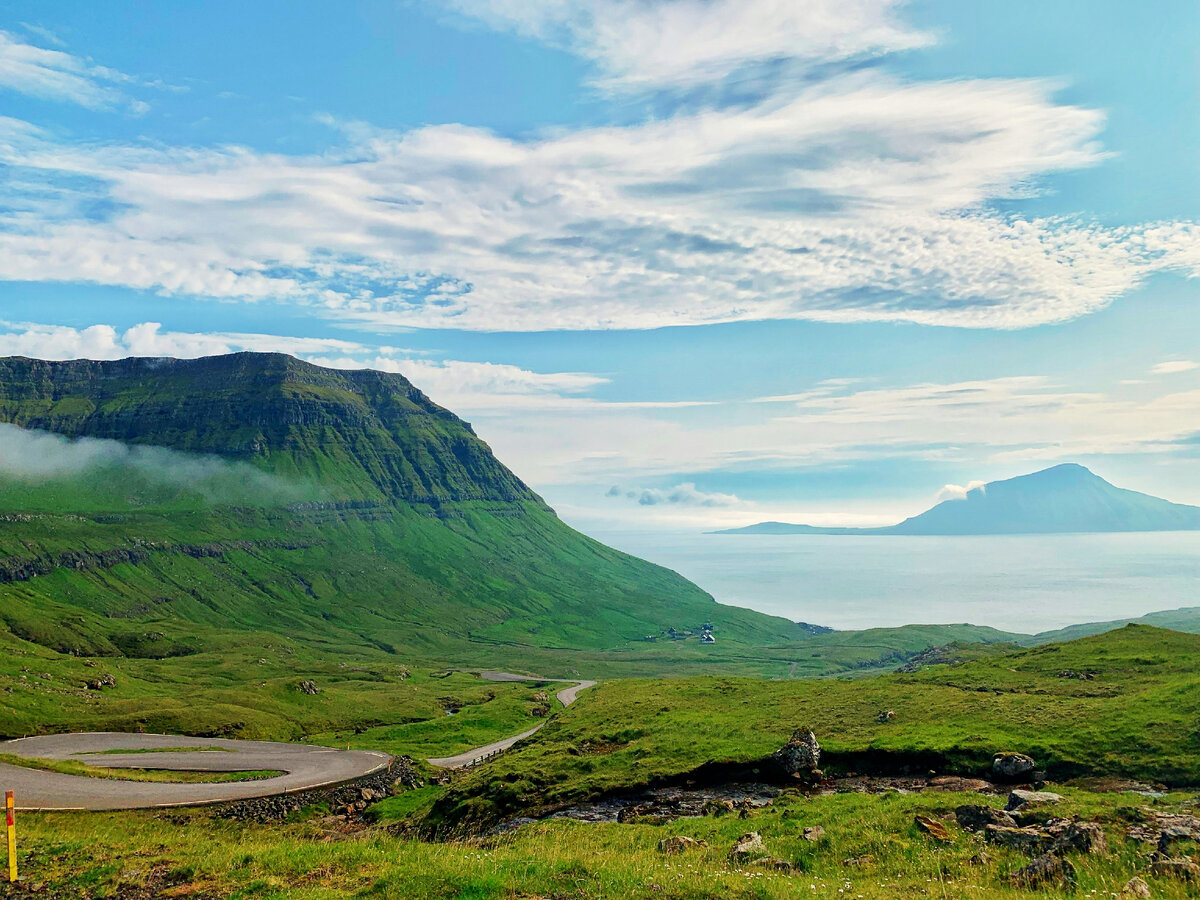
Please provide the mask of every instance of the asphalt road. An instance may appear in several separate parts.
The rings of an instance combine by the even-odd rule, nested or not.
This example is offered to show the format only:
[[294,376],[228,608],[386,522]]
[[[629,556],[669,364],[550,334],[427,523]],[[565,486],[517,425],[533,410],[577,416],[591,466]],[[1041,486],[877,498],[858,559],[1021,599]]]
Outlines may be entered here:
[[[338,784],[375,772],[389,763],[388,755],[375,751],[351,751],[304,745],[149,734],[87,733],[24,738],[0,743],[0,753],[51,760],[74,760],[103,767],[214,771],[280,770],[287,774],[258,781],[194,784],[136,782],[67,775],[0,763],[0,790],[14,790],[18,810],[105,810],[213,804],[236,799],[273,795]],[[107,753],[113,750],[160,750],[173,747],[213,747],[225,750],[136,753]]]
[[[506,750],[517,742],[535,734],[545,723],[541,723],[536,726],[521,733],[487,745],[469,750],[451,757],[439,758],[431,758],[426,761],[436,767],[453,769],[462,768],[475,760],[494,752]],[[595,685],[596,681],[582,680],[557,692],[556,697],[564,707],[571,705],[575,700],[579,692]],[[510,673],[485,671],[480,673],[480,678],[496,682],[556,680],[517,675]]]

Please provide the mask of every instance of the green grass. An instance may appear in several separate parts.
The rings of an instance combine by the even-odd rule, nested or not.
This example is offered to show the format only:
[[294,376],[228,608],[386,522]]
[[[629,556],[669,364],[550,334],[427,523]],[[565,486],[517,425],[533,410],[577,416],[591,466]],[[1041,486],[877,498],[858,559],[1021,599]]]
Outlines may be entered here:
[[[461,780],[435,804],[427,819],[428,828],[482,827],[530,809],[552,808],[608,792],[683,776],[705,765],[743,764],[765,759],[800,725],[814,728],[825,750],[823,765],[829,770],[899,768],[976,775],[985,773],[995,751],[1012,750],[1030,754],[1056,778],[1114,775],[1185,785],[1200,783],[1200,683],[1195,676],[1200,637],[1139,626],[1131,626],[1102,636],[903,675],[856,680],[777,682],[727,677],[610,681],[593,688],[528,742]],[[1067,669],[1095,673],[1094,681],[1058,677]],[[876,716],[887,709],[896,715],[881,725]]]
[[[592,825],[563,821],[541,823],[501,837],[465,842],[426,843],[394,835],[382,825],[346,831],[339,823],[319,819],[267,827],[214,819],[204,812],[21,815],[18,822],[22,879],[67,896],[112,896],[133,885],[169,885],[174,895],[330,900],[350,896],[421,900],[562,897],[596,900],[639,898],[767,900],[800,897],[877,900],[924,896],[989,900],[1063,896],[1059,889],[1030,890],[1011,887],[1006,876],[1029,860],[951,826],[952,845],[939,845],[913,827],[915,814],[944,817],[962,802],[998,803],[995,797],[941,794],[838,795],[814,799],[786,795],[744,821],[733,816],[679,820],[666,825]],[[1078,875],[1074,896],[1114,896],[1132,875],[1142,874],[1159,900],[1194,897],[1192,886],[1148,874],[1144,847],[1124,840],[1122,810],[1130,805],[1129,796],[1067,790],[1067,811],[1100,820],[1108,833],[1111,853],[1069,857]],[[733,865],[725,857],[737,837],[750,830],[761,832],[769,853],[796,866],[793,875]],[[706,841],[707,848],[679,856],[665,856],[656,850],[660,838],[679,833]],[[801,838],[804,826],[822,825],[827,835],[815,844]],[[1182,795],[1154,802],[1162,810],[1179,810]],[[845,860],[866,858],[861,865],[847,866]],[[987,861],[976,859],[986,847]]]
[[13,754],[0,754],[0,763],[61,774],[111,780],[164,783],[220,783],[262,780],[285,774],[282,770],[250,770],[228,771],[175,770],[129,767],[106,767],[90,765],[77,760],[54,760],[24,757]]

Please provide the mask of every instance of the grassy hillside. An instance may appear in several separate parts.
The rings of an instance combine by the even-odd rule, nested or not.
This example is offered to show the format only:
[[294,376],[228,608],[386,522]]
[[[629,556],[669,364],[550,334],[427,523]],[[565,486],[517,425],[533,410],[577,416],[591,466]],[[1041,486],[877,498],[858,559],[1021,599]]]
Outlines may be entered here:
[[[996,751],[1011,750],[1031,754],[1056,780],[1093,775],[1125,776],[1188,785],[1200,781],[1195,761],[1200,747],[1200,684],[1193,673],[1200,656],[1200,637],[1131,625],[1109,634],[920,672],[849,681],[775,682],[723,677],[607,682],[585,695],[522,748],[469,777],[437,801],[427,821],[437,827],[489,822],[527,810],[560,805],[616,790],[683,776],[705,767],[756,763],[783,744],[797,726],[813,727],[827,753],[822,764],[828,770],[928,770],[976,776],[985,771]],[[896,715],[882,724],[877,714],[889,710]],[[1092,674],[1090,679],[1069,676],[1071,672]]]

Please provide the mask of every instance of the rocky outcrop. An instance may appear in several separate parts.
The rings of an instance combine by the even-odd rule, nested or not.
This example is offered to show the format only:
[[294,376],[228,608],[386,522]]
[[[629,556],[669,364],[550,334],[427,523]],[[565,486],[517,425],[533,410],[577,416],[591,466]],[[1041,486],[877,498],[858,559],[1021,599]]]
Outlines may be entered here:
[[956,820],[963,829],[972,832],[980,832],[990,825],[1006,828],[1017,828],[1017,823],[1007,812],[982,805],[961,805],[955,809]]
[[1026,866],[1008,876],[1013,883],[1022,887],[1038,887],[1052,885],[1065,887],[1073,883],[1075,879],[1074,869],[1068,861],[1057,855],[1048,853],[1038,857]]
[[1056,804],[1062,801],[1063,797],[1056,793],[1045,791],[1014,790],[1010,793],[1005,809],[1010,812],[1023,808],[1032,804]]
[[690,850],[704,848],[708,844],[704,841],[681,835],[675,835],[660,840],[658,844],[659,852],[670,855],[678,855]]
[[767,857],[767,850],[760,832],[751,832],[743,835],[734,845],[729,854],[729,859],[735,863],[743,863],[762,858]]
[[320,690],[313,680],[304,680],[298,683],[297,688],[301,693],[308,695],[315,695],[320,694]]

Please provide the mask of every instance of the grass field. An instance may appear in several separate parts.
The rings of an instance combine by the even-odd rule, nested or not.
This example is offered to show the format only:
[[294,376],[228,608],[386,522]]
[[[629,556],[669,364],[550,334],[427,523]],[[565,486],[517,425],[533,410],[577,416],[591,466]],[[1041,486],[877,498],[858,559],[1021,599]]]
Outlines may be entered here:
[[[620,789],[677,778],[704,766],[749,763],[766,758],[799,726],[813,727],[825,749],[825,769],[936,771],[968,775],[984,774],[995,752],[1009,750],[1029,753],[1058,781],[1085,775],[1125,776],[1179,785],[1200,784],[1200,684],[1195,675],[1200,658],[1200,637],[1136,625],[1103,635],[915,673],[863,679],[783,682],[723,677],[603,682],[554,719],[533,741],[468,777],[435,802],[427,820],[433,828],[487,824],[537,808],[551,808]],[[895,714],[886,724],[876,720],[884,710]]]
[[51,760],[37,759],[9,754],[0,754],[0,763],[62,774],[113,780],[162,783],[222,783],[261,780],[284,774],[282,770],[248,770],[215,772],[211,771],[177,770],[131,767],[118,768],[90,765],[76,760]]
[[[274,826],[250,825],[212,819],[207,812],[23,815],[19,823],[24,883],[42,885],[41,896],[119,897],[123,888],[156,886],[163,896],[319,900],[350,897],[481,900],[523,898],[677,898],[691,900],[795,898],[887,900],[920,896],[989,900],[1064,896],[1061,888],[1031,889],[1012,886],[1007,876],[1030,860],[1017,852],[992,846],[950,824],[953,844],[939,844],[913,826],[916,813],[945,818],[959,802],[999,804],[998,798],[953,794],[836,796],[813,799],[787,795],[745,820],[733,816],[681,819],[667,825],[591,825],[565,821],[545,822],[496,838],[430,844],[395,835],[383,825],[351,828],[315,814],[306,821]],[[1144,802],[1163,810],[1180,810],[1184,794],[1150,802],[1120,794],[1093,794],[1067,789],[1066,811],[1103,822],[1112,852],[1101,855],[1068,857],[1076,872],[1075,897],[1114,897],[1135,873],[1146,878],[1156,899],[1175,900],[1194,896],[1193,886],[1149,874],[1145,846],[1124,840],[1127,811]],[[795,866],[793,873],[729,863],[727,854],[737,837],[751,830],[760,832],[770,854]],[[706,848],[669,857],[656,850],[660,839],[679,833],[707,842]],[[804,827],[823,826],[826,835],[815,843],[802,838]]]

